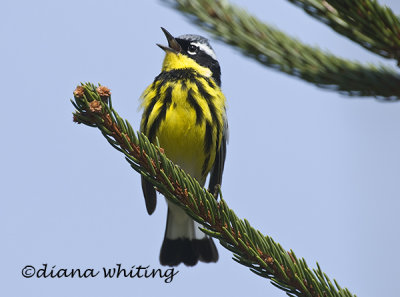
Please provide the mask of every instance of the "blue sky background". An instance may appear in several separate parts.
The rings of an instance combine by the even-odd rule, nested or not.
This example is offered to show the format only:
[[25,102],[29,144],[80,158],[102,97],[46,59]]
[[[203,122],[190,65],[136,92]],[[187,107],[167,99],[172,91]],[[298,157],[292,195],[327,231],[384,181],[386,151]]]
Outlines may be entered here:
[[[117,262],[128,268],[134,265],[147,265],[159,269],[158,256],[165,228],[166,204],[160,197],[156,213],[147,216],[140,186],[140,179],[120,154],[109,145],[98,131],[72,122],[72,106],[69,100],[76,85],[82,81],[99,82],[111,88],[114,108],[137,129],[141,114],[138,110],[140,94],[160,71],[163,53],[155,44],[166,43],[160,25],[175,35],[194,33],[211,37],[187,21],[185,17],[157,1],[39,1],[2,1],[0,24],[0,76],[2,87],[2,111],[0,119],[2,127],[0,217],[1,246],[0,296],[126,296],[147,295],[202,296],[209,294],[267,296],[285,296],[282,292],[233,261],[229,252],[219,247],[220,261],[213,265],[200,264],[193,268],[178,267],[179,272],[170,285],[159,279],[26,279],[20,275],[25,264],[41,267],[42,262],[60,268],[113,268]],[[211,40],[222,67],[222,86],[229,103],[230,139],[223,186],[224,197],[239,217],[248,219],[254,226],[306,260],[312,268],[317,260],[327,274],[359,296],[395,296],[399,276],[400,170],[400,105],[396,103],[381,103],[371,98],[347,98],[261,66],[221,43]],[[377,57],[335,33],[286,1],[241,1],[236,2],[263,20],[306,42],[338,55],[364,62],[382,63],[395,67],[394,63]],[[400,2],[381,0],[400,14]]]

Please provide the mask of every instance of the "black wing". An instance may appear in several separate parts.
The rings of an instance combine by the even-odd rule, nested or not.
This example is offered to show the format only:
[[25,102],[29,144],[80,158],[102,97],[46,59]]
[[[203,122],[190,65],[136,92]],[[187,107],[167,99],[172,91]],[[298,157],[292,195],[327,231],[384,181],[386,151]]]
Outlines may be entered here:
[[213,167],[211,171],[209,183],[208,191],[216,196],[217,193],[215,187],[222,184],[222,178],[224,167],[225,160],[226,156],[226,146],[228,134],[228,129],[227,122],[225,122],[221,145],[219,150],[217,152]]
[[157,203],[156,196],[156,192],[153,185],[149,182],[143,177],[141,177],[141,181],[143,194],[145,199],[146,208],[149,215],[151,215],[154,211],[156,207],[156,201]]

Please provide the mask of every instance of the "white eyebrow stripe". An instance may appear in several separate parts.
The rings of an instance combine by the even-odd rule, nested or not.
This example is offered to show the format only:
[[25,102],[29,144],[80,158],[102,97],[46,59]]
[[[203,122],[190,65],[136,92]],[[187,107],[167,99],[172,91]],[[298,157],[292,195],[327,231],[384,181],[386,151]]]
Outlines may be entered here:
[[208,46],[206,44],[197,42],[191,42],[190,44],[200,47],[198,48],[203,51],[210,56],[215,60],[217,60],[217,58],[214,51]]

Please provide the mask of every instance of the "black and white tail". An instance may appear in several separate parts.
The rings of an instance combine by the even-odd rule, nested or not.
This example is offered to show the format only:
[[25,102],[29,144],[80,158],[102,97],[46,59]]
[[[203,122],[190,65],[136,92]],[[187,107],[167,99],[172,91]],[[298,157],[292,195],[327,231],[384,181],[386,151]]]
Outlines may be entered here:
[[212,238],[206,235],[200,230],[197,228],[201,225],[192,220],[185,212],[175,205],[171,203],[169,203],[166,228],[163,244],[161,248],[160,257],[160,263],[163,265],[172,266],[176,266],[182,263],[188,266],[192,266],[196,265],[198,261],[209,263],[218,261],[218,252]]

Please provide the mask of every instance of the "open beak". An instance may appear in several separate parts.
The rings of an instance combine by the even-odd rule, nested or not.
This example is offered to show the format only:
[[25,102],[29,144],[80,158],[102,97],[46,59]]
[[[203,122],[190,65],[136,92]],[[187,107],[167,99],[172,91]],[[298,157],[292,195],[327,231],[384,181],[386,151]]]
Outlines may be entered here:
[[181,51],[181,47],[177,41],[165,28],[161,27],[161,28],[164,33],[166,37],[168,42],[168,46],[164,46],[159,44],[156,45],[158,46],[165,51],[170,51],[176,53],[182,52]]

